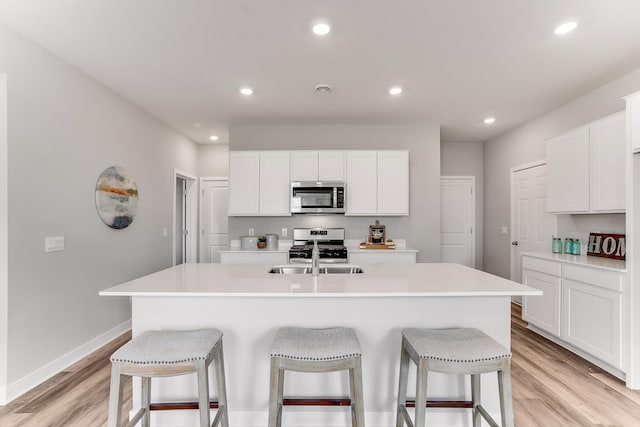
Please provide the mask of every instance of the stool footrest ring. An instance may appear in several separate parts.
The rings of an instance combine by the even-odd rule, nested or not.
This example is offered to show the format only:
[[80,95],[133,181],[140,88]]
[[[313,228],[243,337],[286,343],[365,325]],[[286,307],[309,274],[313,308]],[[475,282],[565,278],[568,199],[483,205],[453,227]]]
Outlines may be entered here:
[[351,406],[351,399],[347,398],[337,398],[317,397],[307,398],[283,398],[282,404],[285,406]]
[[[430,408],[473,408],[473,401],[445,400],[428,400],[426,406]],[[415,407],[415,400],[411,400],[407,399],[405,406],[411,408]]]
[[[150,403],[150,411],[176,410],[196,410],[200,408],[198,402],[167,402],[165,403]],[[219,405],[217,400],[211,400],[209,406],[210,409],[218,409]]]

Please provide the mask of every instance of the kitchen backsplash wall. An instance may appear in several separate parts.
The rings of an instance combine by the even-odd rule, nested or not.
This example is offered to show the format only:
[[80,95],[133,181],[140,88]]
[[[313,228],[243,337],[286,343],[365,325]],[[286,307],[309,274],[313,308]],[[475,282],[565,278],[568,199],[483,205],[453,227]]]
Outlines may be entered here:
[[[585,249],[589,234],[597,232],[606,233],[625,234],[625,214],[619,214],[593,214],[571,215],[558,215],[558,237],[563,239],[568,238],[579,238]],[[582,251],[586,253],[586,249]]]
[[367,235],[369,226],[377,219],[387,226],[389,237],[407,238],[407,244],[420,251],[417,258],[418,262],[438,262],[440,258],[440,130],[439,125],[238,125],[230,127],[229,140],[229,150],[366,150],[405,149],[410,151],[410,215],[403,217],[349,217],[341,215],[323,216],[310,215],[286,217],[229,217],[229,237],[234,239],[247,234],[249,226],[255,228],[256,233],[280,233],[282,227],[287,227],[290,234],[293,227],[326,226],[345,227],[348,239],[358,239]]

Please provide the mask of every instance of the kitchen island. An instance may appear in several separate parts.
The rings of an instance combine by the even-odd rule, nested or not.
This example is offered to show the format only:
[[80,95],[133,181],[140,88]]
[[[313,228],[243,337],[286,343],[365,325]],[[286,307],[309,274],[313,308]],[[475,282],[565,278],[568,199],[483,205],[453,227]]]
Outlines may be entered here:
[[[513,295],[541,295],[540,291],[476,270],[455,264],[361,265],[364,274],[285,275],[267,273],[272,265],[204,264],[183,264],[101,291],[101,296],[126,296],[132,299],[132,329],[135,336],[148,329],[190,329],[214,327],[223,329],[230,424],[235,427],[266,426],[269,388],[269,349],[276,329],[283,326],[319,327],[346,326],[356,329],[363,351],[363,375],[366,424],[371,427],[394,425],[401,331],[405,327],[477,327],[505,346],[510,347],[510,302]],[[287,373],[285,394],[304,397],[349,395],[346,371],[329,374]],[[347,426],[351,423],[348,408],[285,407],[282,426]],[[152,401],[195,401],[195,378],[189,376],[153,380]],[[470,394],[468,382],[456,377],[434,374],[429,378],[429,397],[467,400]],[[438,409],[429,411],[430,425],[462,426],[471,425],[469,410]],[[194,425],[198,417],[196,411],[153,412],[153,425]],[[496,375],[483,375],[484,406],[497,418],[499,411]],[[137,392],[134,396],[134,407],[140,404]]]

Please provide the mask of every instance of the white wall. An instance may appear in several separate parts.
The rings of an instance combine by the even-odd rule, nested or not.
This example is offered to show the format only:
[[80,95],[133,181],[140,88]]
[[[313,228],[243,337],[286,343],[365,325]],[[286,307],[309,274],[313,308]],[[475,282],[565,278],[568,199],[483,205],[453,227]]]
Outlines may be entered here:
[[[172,265],[172,239],[162,237],[162,228],[172,229],[173,168],[197,173],[196,145],[134,105],[46,51],[0,25],[0,73],[6,73],[8,82],[8,206],[9,235],[8,374],[6,380],[11,398],[49,373],[64,356],[130,319],[130,306],[127,298],[98,297],[99,290]],[[104,225],[96,213],[94,198],[96,180],[103,170],[112,165],[122,165],[136,180],[140,196],[138,214],[131,226],[123,230],[113,230]],[[65,235],[66,251],[44,253],[44,237]]]
[[229,217],[229,238],[234,239],[247,233],[249,227],[254,227],[257,233],[279,233],[282,227],[332,226],[345,228],[347,239],[358,239],[368,234],[369,227],[377,218],[385,225],[390,238],[406,238],[410,246],[420,250],[418,257],[418,262],[438,262],[440,257],[440,134],[438,125],[237,125],[230,128],[230,150],[257,150],[334,149],[338,150],[359,149],[381,150],[386,149],[406,149],[410,151],[410,217],[347,217],[339,215],[310,216],[306,215],[274,218],[258,217]]
[[198,147],[198,175],[201,177],[227,177],[228,175],[229,164],[228,160],[229,146],[228,144],[200,144]]
[[441,142],[441,176],[474,176],[476,189],[475,194],[475,215],[476,215],[474,228],[476,233],[475,238],[475,246],[476,268],[482,270],[483,268],[483,146],[481,143],[469,142]]
[[506,133],[484,143],[484,267],[485,271],[509,278],[510,238],[500,234],[500,226],[509,225],[509,168],[545,158],[545,140],[601,117],[623,110],[626,107],[622,97],[640,89],[640,70],[637,70],[565,104],[560,107],[511,130]]
[[0,403],[6,401],[7,366],[8,314],[8,212],[7,206],[8,182],[7,137],[7,99],[6,75],[0,73]]

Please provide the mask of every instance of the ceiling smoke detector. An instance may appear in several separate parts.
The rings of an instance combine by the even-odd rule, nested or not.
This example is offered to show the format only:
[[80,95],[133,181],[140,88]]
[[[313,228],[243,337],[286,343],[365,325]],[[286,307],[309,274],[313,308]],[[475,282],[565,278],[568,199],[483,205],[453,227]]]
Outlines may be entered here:
[[316,86],[315,87],[315,92],[318,94],[328,94],[332,91],[332,87],[328,84],[320,84]]

